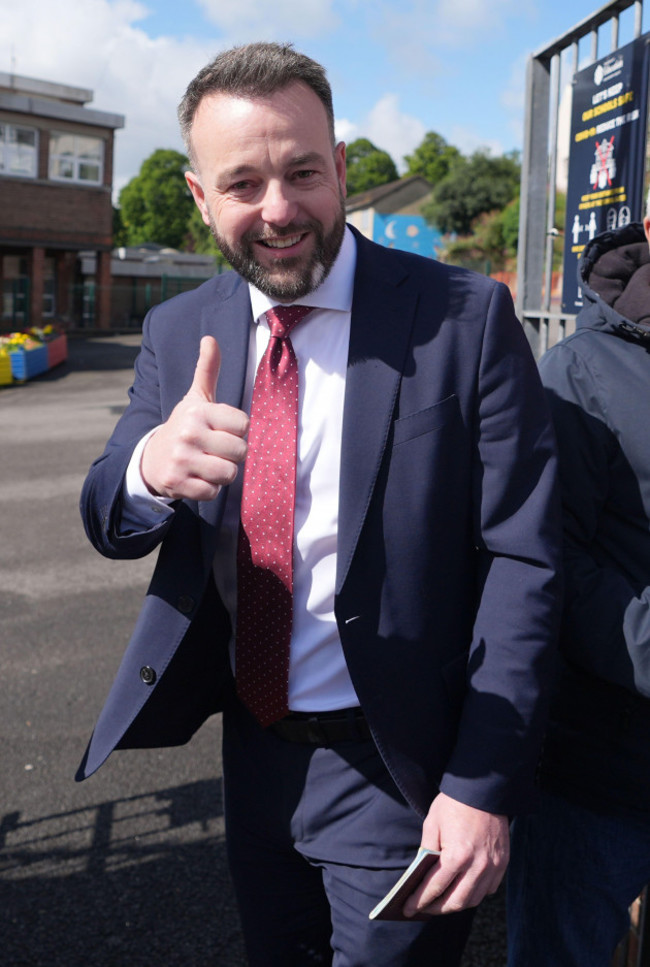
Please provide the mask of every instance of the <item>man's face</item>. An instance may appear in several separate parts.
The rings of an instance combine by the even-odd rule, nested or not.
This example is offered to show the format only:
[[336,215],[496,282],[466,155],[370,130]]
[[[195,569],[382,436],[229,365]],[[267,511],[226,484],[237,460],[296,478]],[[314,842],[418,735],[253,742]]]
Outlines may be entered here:
[[292,303],[316,288],[327,275],[338,253],[345,226],[345,145],[332,147],[325,108],[315,93],[300,81],[266,97],[251,99],[219,94],[206,96],[197,109],[191,133],[197,172],[185,175],[206,224],[210,225],[218,246],[231,265],[248,281],[275,300]]

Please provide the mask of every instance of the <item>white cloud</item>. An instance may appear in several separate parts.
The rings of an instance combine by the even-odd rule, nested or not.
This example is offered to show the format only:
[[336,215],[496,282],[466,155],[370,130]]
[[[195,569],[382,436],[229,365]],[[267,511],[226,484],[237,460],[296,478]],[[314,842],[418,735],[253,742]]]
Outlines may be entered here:
[[335,121],[335,136],[337,141],[344,141],[347,145],[360,136],[359,133],[359,127],[356,123],[344,118],[340,119],[336,118]]
[[284,39],[288,36],[315,37],[331,30],[340,23],[333,11],[333,0],[275,0],[271,3],[267,0],[199,0],[199,4],[210,21],[223,30],[236,42],[260,39],[271,40]]
[[482,150],[487,151],[494,156],[498,156],[504,154],[504,148],[501,142],[495,139],[482,139],[473,130],[457,125],[452,128],[450,136],[447,140],[456,147],[465,155],[470,155],[478,150]]
[[379,100],[364,119],[358,124],[356,137],[365,136],[378,147],[390,153],[399,171],[404,171],[405,167],[403,160],[404,155],[411,153],[422,141],[426,132],[425,125],[417,118],[401,111],[399,98],[396,94],[388,93]]

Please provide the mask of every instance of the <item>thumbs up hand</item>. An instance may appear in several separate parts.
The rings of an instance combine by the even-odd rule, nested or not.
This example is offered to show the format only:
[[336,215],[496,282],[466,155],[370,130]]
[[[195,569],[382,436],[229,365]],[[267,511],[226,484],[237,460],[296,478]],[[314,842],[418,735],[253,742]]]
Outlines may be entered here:
[[199,356],[195,370],[194,379],[186,398],[190,397],[212,403],[215,401],[216,388],[221,364],[221,357],[219,345],[213,337],[206,336],[201,339]]
[[217,496],[221,486],[231,484],[237,475],[238,467],[245,459],[247,447],[245,439],[249,423],[248,417],[243,411],[227,405],[214,403],[221,358],[219,347],[214,337],[206,336],[201,339],[200,351],[192,384],[185,397],[177,404],[167,421],[148,440],[142,455],[140,470],[145,484],[154,495],[177,499],[210,500]]

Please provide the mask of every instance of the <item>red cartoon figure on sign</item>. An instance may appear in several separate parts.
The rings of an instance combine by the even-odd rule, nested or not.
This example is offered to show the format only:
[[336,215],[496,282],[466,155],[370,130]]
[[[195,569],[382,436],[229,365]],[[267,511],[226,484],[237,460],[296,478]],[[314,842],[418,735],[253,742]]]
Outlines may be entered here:
[[601,142],[596,142],[595,151],[595,161],[590,170],[590,180],[593,188],[603,189],[611,186],[616,173],[616,162],[614,156],[614,135],[608,140],[604,140]]

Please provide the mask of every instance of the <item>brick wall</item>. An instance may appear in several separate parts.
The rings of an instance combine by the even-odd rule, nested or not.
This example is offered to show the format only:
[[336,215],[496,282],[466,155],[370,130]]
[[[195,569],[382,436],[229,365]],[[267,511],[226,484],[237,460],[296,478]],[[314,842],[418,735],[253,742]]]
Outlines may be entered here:
[[103,187],[70,186],[66,184],[44,183],[32,180],[0,179],[0,209],[2,216],[0,223],[0,244],[21,243],[63,246],[67,245],[92,248],[110,246],[112,231],[112,209],[110,191]]

